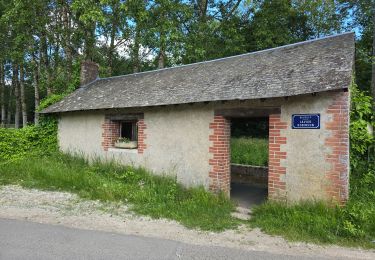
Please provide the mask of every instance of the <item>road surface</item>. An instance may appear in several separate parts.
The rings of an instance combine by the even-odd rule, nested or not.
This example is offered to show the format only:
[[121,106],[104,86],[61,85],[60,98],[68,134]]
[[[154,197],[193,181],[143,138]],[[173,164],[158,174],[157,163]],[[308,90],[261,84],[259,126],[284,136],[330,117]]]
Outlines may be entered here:
[[149,238],[138,236],[117,234],[113,233],[67,228],[67,227],[35,223],[31,222],[14,220],[0,219],[0,259],[36,259],[40,260],[45,259],[142,259],[318,259],[306,257],[278,255],[265,252],[240,250],[221,247],[213,247],[192,245],[174,241],[156,238]]

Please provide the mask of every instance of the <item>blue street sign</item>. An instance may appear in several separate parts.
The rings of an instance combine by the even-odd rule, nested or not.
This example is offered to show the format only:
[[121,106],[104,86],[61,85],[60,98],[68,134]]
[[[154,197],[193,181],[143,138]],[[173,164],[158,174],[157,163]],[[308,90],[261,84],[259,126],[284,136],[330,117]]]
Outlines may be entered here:
[[320,114],[293,114],[292,117],[292,129],[320,129]]

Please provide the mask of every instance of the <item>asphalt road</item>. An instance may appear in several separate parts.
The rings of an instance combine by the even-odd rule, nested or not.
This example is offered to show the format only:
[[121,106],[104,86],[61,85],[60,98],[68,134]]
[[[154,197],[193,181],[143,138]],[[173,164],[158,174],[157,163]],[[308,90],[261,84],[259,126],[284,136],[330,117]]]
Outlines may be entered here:
[[222,247],[212,247],[192,245],[169,240],[154,238],[147,238],[139,236],[117,234],[104,232],[83,230],[51,225],[41,224],[23,221],[0,219],[0,259],[36,259],[40,260],[45,259],[149,259],[317,259],[315,258],[304,258],[300,256],[296,257],[272,254],[265,252],[236,250]]

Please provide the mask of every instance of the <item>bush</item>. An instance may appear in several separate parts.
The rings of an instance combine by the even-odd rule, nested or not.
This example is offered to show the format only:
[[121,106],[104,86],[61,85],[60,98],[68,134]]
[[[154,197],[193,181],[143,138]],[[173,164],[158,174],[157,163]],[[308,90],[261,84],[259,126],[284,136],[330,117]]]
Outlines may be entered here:
[[49,117],[51,118],[43,118],[38,126],[32,125],[27,126],[21,129],[0,128],[0,162],[7,162],[29,157],[49,154],[57,150],[57,124],[56,119]]
[[[362,161],[363,162],[367,161],[369,153],[369,147],[374,144],[375,140],[373,135],[368,132],[368,126],[370,125],[375,126],[374,122],[375,118],[372,107],[372,98],[364,92],[359,90],[356,84],[353,84],[351,90],[351,95],[352,99],[351,105],[352,109],[350,115],[351,120],[350,127],[350,147],[351,165],[352,169],[356,169]],[[361,171],[354,170],[354,174],[360,173]],[[375,158],[371,158],[374,160]],[[362,168],[359,169],[363,170]]]

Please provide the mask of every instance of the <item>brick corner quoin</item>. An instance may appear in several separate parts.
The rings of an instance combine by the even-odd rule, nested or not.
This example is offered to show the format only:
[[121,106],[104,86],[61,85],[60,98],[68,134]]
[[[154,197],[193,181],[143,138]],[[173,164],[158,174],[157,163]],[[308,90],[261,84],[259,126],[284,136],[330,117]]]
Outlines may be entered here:
[[281,150],[281,145],[286,144],[288,139],[281,134],[281,130],[287,129],[287,123],[282,121],[281,120],[281,114],[271,114],[269,117],[269,161],[268,184],[268,196],[270,200],[282,201],[286,201],[286,185],[285,181],[286,167],[281,166],[281,160],[287,159],[287,153]]
[[211,130],[211,135],[209,135],[209,141],[211,141],[211,145],[209,148],[209,153],[213,156],[209,160],[209,164],[211,168],[209,175],[210,182],[209,187],[210,190],[217,193],[217,192],[222,191],[228,195],[230,194],[230,121],[222,116],[214,116],[214,120],[208,125]]
[[332,103],[328,108],[326,112],[331,120],[325,122],[325,129],[330,132],[330,136],[325,139],[325,145],[331,149],[331,152],[326,155],[326,161],[331,165],[330,169],[326,171],[326,177],[329,181],[329,185],[327,189],[327,193],[330,198],[341,205],[345,204],[349,196],[349,92],[338,92],[335,97]]

